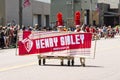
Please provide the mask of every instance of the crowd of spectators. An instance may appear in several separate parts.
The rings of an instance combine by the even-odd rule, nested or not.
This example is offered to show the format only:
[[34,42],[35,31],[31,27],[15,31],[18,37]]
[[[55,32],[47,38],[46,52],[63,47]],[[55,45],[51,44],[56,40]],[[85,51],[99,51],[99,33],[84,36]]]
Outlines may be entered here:
[[16,47],[17,35],[17,26],[0,26],[0,48],[4,49],[5,48]]
[[[20,31],[20,27],[17,25],[13,26],[7,25],[9,26],[0,26],[0,48],[4,49],[5,48],[15,48],[16,47],[17,39],[17,34],[19,29]],[[110,26],[101,26],[103,27],[94,26],[82,25],[81,28],[84,32],[91,32],[93,35],[96,34],[100,37],[99,38],[105,37],[103,38],[113,38],[115,34],[120,34],[119,32],[119,28],[117,28],[115,29]],[[25,31],[25,30],[36,31],[50,31],[57,30],[55,28],[57,27],[50,28],[52,27],[42,27],[42,28],[37,25],[37,24],[33,27],[29,26],[30,25],[26,26],[22,26],[22,30]],[[68,30],[65,26],[65,29],[66,31],[70,31],[71,29],[71,31],[75,29],[68,28]]]
[[19,25],[10,26],[12,25],[2,26],[0,26],[0,48],[2,49],[15,48],[17,45],[17,40],[18,39],[17,32],[18,34],[19,30],[26,31],[30,30],[28,31],[41,31],[50,30],[48,31],[53,30],[49,27],[50,28],[46,27],[41,27],[43,28],[39,27],[37,24],[33,27],[29,26],[30,25],[26,26],[22,26],[21,30]]

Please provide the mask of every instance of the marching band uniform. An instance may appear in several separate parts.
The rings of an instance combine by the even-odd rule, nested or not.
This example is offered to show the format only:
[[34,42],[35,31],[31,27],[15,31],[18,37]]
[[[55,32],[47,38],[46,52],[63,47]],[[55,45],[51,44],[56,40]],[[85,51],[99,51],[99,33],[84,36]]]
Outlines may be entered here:
[[[56,22],[57,28],[58,33],[59,32],[63,32],[64,30],[63,22],[62,17],[62,13],[60,11],[57,15],[57,24]],[[61,65],[63,65],[63,59],[61,59]]]
[[[82,27],[83,29],[83,24],[81,28],[80,26],[80,15],[81,15],[79,11],[76,11],[75,16],[75,22],[74,20],[75,24],[76,29],[75,32],[83,32]],[[85,58],[84,57],[80,57],[80,61],[82,66],[85,67]]]
[[[85,58],[84,57],[80,57],[80,62],[83,67],[85,67]],[[79,27],[77,24],[75,31],[76,32],[84,32],[81,28],[79,24]]]

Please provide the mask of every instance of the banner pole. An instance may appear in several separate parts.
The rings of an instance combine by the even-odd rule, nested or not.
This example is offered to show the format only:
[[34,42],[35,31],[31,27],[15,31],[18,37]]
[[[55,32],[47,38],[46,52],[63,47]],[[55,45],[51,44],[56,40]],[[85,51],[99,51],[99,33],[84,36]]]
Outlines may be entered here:
[[97,42],[97,37],[95,35],[95,43],[94,50],[94,54],[93,59],[95,59],[96,48]]

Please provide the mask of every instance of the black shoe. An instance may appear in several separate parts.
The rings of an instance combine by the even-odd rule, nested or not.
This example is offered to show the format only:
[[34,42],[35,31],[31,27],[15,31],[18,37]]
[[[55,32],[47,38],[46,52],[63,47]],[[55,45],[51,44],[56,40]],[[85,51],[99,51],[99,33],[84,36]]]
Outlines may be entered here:
[[82,66],[85,67],[85,64],[83,62]]

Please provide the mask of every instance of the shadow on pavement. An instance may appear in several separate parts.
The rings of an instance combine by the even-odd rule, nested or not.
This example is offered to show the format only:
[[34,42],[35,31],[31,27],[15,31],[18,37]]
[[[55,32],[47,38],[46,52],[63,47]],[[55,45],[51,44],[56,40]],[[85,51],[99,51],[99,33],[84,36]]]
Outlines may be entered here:
[[[73,65],[68,66],[67,64],[62,65],[64,66],[57,64],[46,64],[44,65],[40,65],[43,66],[53,66],[66,67],[83,67],[82,65],[77,65],[71,66]],[[85,67],[90,68],[105,68],[102,66],[98,66],[90,65],[86,65]]]

